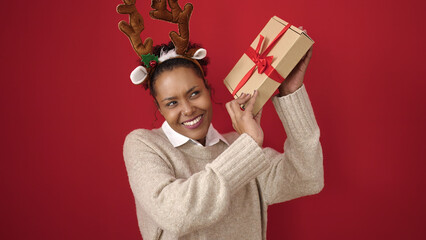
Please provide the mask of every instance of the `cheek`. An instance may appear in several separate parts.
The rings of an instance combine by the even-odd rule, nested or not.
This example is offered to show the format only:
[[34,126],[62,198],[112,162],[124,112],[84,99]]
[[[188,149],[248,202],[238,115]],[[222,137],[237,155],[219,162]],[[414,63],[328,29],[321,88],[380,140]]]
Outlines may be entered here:
[[179,112],[176,107],[175,109],[160,109],[160,111],[162,115],[169,124],[173,124],[174,122],[178,122],[179,120],[179,116],[180,116]]
[[206,110],[210,112],[212,111],[212,103],[210,97],[211,96],[207,96],[203,99],[204,105]]
[[199,98],[193,102],[193,106],[197,108],[202,110],[207,111],[208,111],[210,107],[211,109],[211,105],[209,101],[206,97],[201,97]]

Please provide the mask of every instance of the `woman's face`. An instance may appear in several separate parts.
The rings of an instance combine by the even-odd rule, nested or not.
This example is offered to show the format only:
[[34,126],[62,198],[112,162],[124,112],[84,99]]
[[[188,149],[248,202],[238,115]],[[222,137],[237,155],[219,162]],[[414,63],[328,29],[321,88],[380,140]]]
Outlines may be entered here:
[[212,119],[212,108],[209,90],[206,87],[202,78],[198,77],[192,69],[184,67],[178,67],[172,70],[164,72],[159,76],[155,82],[156,99],[161,113],[170,126],[177,132],[192,139],[199,141],[203,146],[205,143],[205,138]]

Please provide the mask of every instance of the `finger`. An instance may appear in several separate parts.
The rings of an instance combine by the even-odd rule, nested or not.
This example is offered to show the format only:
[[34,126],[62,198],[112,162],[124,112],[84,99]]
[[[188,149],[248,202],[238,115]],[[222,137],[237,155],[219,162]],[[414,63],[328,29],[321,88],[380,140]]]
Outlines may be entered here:
[[242,105],[246,103],[250,98],[250,94],[242,93],[236,100],[239,105]]
[[240,109],[243,111],[244,111],[246,106],[244,105],[250,100],[251,96],[252,95],[245,93],[243,93],[241,97],[242,98],[237,99],[237,103],[240,105]]
[[307,35],[307,30],[302,27],[304,26],[299,26],[298,29],[299,29],[306,33]]
[[247,111],[251,113],[252,113],[256,99],[258,95],[258,91],[256,90],[255,90],[253,95],[247,103],[246,105],[246,109],[245,107],[246,111]]
[[235,114],[231,106],[231,102],[233,101],[226,103],[225,106],[231,119],[232,123],[234,129],[237,130],[235,124],[236,120],[235,122]]
[[232,110],[235,116],[235,120],[239,120],[237,119],[242,115],[243,111],[240,106],[242,106],[235,100],[231,102],[230,103],[230,107]]
[[235,114],[233,108],[231,107],[232,101],[227,103],[226,102],[225,106],[228,112],[228,113],[232,120],[236,119],[235,118]]
[[263,108],[261,109],[260,110],[256,115],[254,118],[257,123],[260,124],[262,114]]
[[229,107],[231,114],[230,114],[233,125],[233,128],[239,133],[240,133],[239,124],[239,120],[241,117],[243,111],[240,108],[238,103],[234,100],[229,103]]

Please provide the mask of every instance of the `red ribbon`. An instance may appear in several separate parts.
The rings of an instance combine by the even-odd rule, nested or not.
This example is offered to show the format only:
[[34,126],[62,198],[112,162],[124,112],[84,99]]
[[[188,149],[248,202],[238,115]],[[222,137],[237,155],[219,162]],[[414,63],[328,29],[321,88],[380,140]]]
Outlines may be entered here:
[[268,77],[279,83],[281,83],[285,80],[271,65],[274,56],[266,56],[276,44],[278,41],[290,27],[292,24],[287,24],[285,28],[279,33],[261,55],[260,53],[260,49],[262,45],[264,38],[261,34],[256,50],[250,47],[246,51],[245,53],[255,64],[248,72],[239,83],[232,93],[234,95],[241,89],[250,78],[254,72],[257,66],[259,74],[265,73]]

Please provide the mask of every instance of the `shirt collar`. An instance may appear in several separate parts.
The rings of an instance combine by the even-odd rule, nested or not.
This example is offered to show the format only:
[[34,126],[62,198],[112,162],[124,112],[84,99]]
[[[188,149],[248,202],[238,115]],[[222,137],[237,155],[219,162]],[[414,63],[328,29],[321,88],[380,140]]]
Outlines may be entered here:
[[[169,125],[166,120],[162,125],[162,129],[165,134],[169,140],[171,144],[175,147],[178,147],[184,144],[189,141],[197,145],[202,146],[204,146],[197,141],[189,138],[179,133],[172,129],[170,125]],[[214,128],[212,124],[210,124],[206,137],[206,147],[208,146],[212,146],[219,142],[221,140],[228,145],[230,145],[229,144],[223,136]]]

